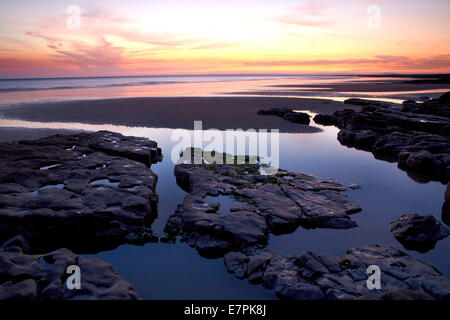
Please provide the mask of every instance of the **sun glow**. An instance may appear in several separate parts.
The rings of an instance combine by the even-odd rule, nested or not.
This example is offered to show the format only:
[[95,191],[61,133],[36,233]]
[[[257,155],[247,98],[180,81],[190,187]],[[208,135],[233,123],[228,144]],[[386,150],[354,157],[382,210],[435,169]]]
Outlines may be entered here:
[[[140,1],[116,2],[80,1],[80,25],[75,28],[68,28],[66,7],[58,2],[44,1],[38,5],[30,1],[2,4],[0,43],[0,77],[32,76],[150,74],[216,72],[220,73],[249,72],[253,73],[276,72],[300,73],[305,72],[450,72],[450,38],[448,34],[450,4],[446,1],[435,0],[436,6],[426,6],[420,1],[376,1],[344,0],[345,4],[334,1],[253,1]],[[367,6],[376,4],[380,9],[380,26],[374,30],[367,27]]]

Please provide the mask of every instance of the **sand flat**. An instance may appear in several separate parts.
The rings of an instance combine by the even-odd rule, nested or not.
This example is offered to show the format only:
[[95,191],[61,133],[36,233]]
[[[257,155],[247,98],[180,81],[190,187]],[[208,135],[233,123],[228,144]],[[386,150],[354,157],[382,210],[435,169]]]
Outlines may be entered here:
[[162,98],[150,97],[152,98],[133,98],[54,102],[36,103],[4,108],[0,113],[3,118],[48,122],[72,122],[96,124],[108,124],[162,128],[176,128],[193,129],[194,120],[203,120],[203,129],[212,128],[223,130],[228,129],[278,129],[282,132],[298,132],[311,133],[320,131],[319,128],[288,122],[276,116],[263,116],[257,115],[257,110],[273,107],[284,107],[301,110],[308,110],[312,112],[329,113],[339,110],[351,108],[358,109],[359,107],[346,105],[342,103],[329,100],[267,97],[196,97]]

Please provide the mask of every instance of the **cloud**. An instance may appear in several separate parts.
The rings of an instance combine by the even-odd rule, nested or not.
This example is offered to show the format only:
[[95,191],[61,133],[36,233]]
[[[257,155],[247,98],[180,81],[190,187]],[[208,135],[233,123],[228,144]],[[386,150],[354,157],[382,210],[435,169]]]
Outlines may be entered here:
[[282,15],[276,18],[276,21],[283,24],[289,24],[301,26],[311,26],[316,27],[327,26],[337,23],[336,19],[327,16],[327,11],[329,7],[319,2],[308,1],[297,6],[291,7],[289,9],[290,14]]

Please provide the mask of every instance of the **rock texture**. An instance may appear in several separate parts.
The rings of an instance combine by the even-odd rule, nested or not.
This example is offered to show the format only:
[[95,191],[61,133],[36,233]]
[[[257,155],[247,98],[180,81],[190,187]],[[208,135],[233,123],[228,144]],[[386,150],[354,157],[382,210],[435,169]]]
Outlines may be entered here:
[[449,236],[449,230],[438,221],[430,214],[421,215],[417,214],[407,214],[392,222],[389,227],[390,230],[396,239],[408,250],[415,250],[421,252],[426,252],[434,248],[437,241]]
[[[247,278],[251,283],[261,283],[264,287],[273,290],[279,299],[296,300],[320,300],[355,299],[359,298],[368,299],[450,299],[450,281],[434,268],[394,248],[385,248],[375,245],[368,245],[348,250],[344,257],[309,252],[296,256],[284,256],[266,249],[250,248],[245,251],[227,253],[224,258],[226,270],[241,279]],[[381,289],[368,290],[367,281],[369,275],[366,268],[371,265],[376,265],[380,267],[381,273]]]
[[442,221],[448,226],[450,226],[450,183],[449,181],[444,197],[445,201],[444,202],[442,210]]
[[155,192],[157,177],[149,168],[149,164],[161,158],[161,151],[155,142],[142,138],[126,137],[115,133],[103,131],[89,134],[59,135],[33,141],[23,141],[18,144],[0,144],[0,238],[0,242],[18,234],[24,235],[32,245],[32,250],[44,250],[66,247],[73,249],[95,251],[104,247],[113,247],[119,243],[153,240],[149,224],[157,216],[157,196]]
[[[320,180],[313,176],[302,173],[281,171],[273,175],[261,175],[259,165],[247,164],[237,165],[202,165],[180,164],[175,167],[175,174],[178,183],[188,194],[174,215],[170,217],[166,227],[166,232],[173,236],[181,234],[182,238],[204,255],[220,255],[233,249],[240,249],[256,244],[265,244],[269,233],[280,234],[294,232],[300,225],[306,228],[322,228],[345,229],[355,227],[356,223],[350,219],[349,215],[362,209],[341,192],[348,189],[335,180]],[[227,212],[220,210],[220,204],[211,199],[207,202],[206,197],[222,195],[234,199],[237,203]]]
[[334,124],[341,129],[338,135],[338,140],[344,145],[372,152],[376,157],[392,161],[397,161],[400,168],[425,175],[433,179],[447,183],[450,178],[450,98],[450,93],[446,93],[438,99],[431,99],[419,104],[412,101],[405,101],[403,107],[397,107],[392,104],[355,99],[350,99],[345,102],[364,106],[360,112],[349,110],[338,111],[333,114],[334,119],[327,117],[326,123],[321,124]]
[[259,110],[257,114],[260,115],[275,115],[281,117],[286,120],[292,122],[302,124],[309,125],[310,121],[310,117],[307,113],[301,112],[296,112],[291,109],[285,108],[271,108],[269,109]]
[[[26,248],[20,246],[26,242],[17,238],[0,248],[0,300],[51,300],[90,299],[97,300],[101,299],[108,300],[132,300],[139,299],[139,295],[130,283],[120,278],[111,265],[98,259],[89,259],[76,255],[67,249],[60,249],[43,255],[31,255],[26,253]],[[68,290],[66,282],[69,276],[66,269],[72,265],[77,265],[81,271],[81,289]]]
[[422,103],[416,103],[415,101],[409,100],[404,102],[403,111],[407,112],[418,113],[441,116],[446,118],[450,118],[450,92],[447,92],[438,99],[433,99],[427,100]]

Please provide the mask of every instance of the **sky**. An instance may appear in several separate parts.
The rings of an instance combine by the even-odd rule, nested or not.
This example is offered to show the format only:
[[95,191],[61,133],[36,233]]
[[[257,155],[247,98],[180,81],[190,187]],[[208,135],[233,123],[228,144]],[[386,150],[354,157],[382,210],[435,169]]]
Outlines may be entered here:
[[450,72],[450,0],[316,0],[160,0],[50,1],[2,0],[0,4],[0,78],[54,77],[130,75],[176,74],[297,73],[423,73]]

